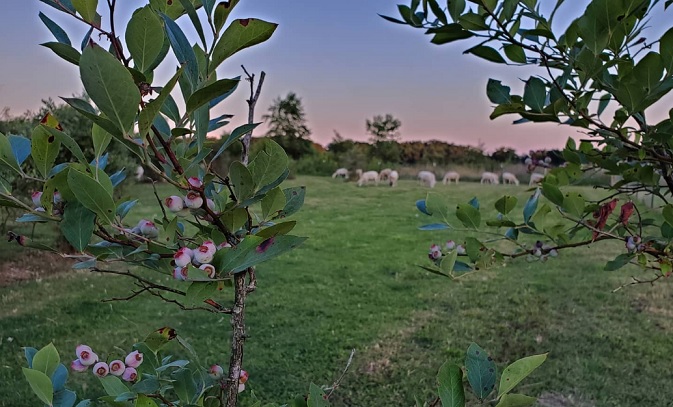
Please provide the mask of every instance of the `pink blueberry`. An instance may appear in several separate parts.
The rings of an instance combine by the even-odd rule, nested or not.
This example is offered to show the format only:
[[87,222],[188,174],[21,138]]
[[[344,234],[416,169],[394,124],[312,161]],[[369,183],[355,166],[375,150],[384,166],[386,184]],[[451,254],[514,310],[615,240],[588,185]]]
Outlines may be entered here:
[[200,245],[197,249],[193,250],[193,255],[192,260],[196,261],[197,263],[202,264],[210,263],[214,256],[214,252],[211,252],[211,248],[205,245]]
[[136,368],[143,362],[143,354],[138,351],[134,351],[127,355],[125,359],[125,363],[127,367]]
[[126,368],[125,364],[120,360],[115,360],[111,362],[110,362],[109,366],[110,370],[110,374],[114,375],[115,376],[121,376],[124,372]]
[[33,203],[36,207],[40,207],[41,205],[41,197],[43,193],[40,191],[36,191],[32,193],[31,198]]
[[452,250],[456,247],[456,243],[452,240],[448,240],[445,245],[446,249],[448,250]]
[[76,353],[80,362],[85,366],[89,366],[92,365],[98,361],[98,356],[93,352],[91,348],[85,345],[79,345],[76,349]]
[[170,196],[166,198],[164,202],[169,211],[174,212],[178,212],[184,208],[184,202],[182,198],[174,195],[175,196]]
[[204,246],[208,247],[209,251],[209,253],[211,253],[214,255],[217,249],[217,248],[213,241],[211,240],[207,240],[202,243],[202,246]]
[[201,180],[199,178],[195,177],[189,177],[188,180],[189,185],[196,188],[200,188],[203,184]]
[[184,199],[184,203],[186,207],[192,209],[196,209],[200,208],[203,204],[203,198],[197,193],[192,191],[192,192],[187,193],[186,197]]
[[141,234],[151,239],[157,238],[159,236],[159,232],[156,226],[153,222],[146,220],[144,220],[140,222],[139,226]]
[[135,381],[138,376],[137,371],[135,368],[131,367],[127,367],[122,375],[122,379],[128,382],[132,382]]
[[96,376],[100,377],[104,377],[108,375],[109,371],[109,366],[104,362],[99,362],[95,364],[93,368],[93,372]]
[[184,267],[191,263],[192,257],[192,250],[186,247],[182,247],[173,255],[176,266],[180,267]]
[[215,278],[216,274],[216,270],[214,266],[210,264],[202,264],[200,267],[199,265],[199,269],[203,270],[208,274],[209,278]]
[[185,281],[188,277],[188,267],[175,267],[173,271],[173,276],[176,280]]
[[78,372],[82,372],[87,370],[88,368],[88,366],[82,364],[80,360],[78,359],[74,359],[76,360],[72,361],[70,366],[72,371]]
[[223,376],[224,372],[222,367],[216,364],[211,366],[208,373],[210,377],[216,380],[221,378]]

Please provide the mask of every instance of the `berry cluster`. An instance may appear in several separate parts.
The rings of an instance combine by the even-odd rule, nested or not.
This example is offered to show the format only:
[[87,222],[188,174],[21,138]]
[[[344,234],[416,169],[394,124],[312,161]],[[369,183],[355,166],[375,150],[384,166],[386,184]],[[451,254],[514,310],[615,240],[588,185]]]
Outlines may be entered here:
[[173,273],[173,278],[180,280],[186,280],[188,276],[188,267],[190,264],[206,272],[210,278],[215,278],[217,271],[214,266],[210,263],[213,259],[216,252],[220,249],[233,247],[229,243],[224,242],[217,246],[213,241],[207,240],[197,247],[193,249],[186,247],[181,247],[173,256],[175,267]]
[[625,245],[629,253],[640,252],[642,252],[645,248],[645,244],[642,243],[642,240],[640,236],[630,236],[625,239]]
[[538,157],[539,154],[534,153],[536,152],[531,151],[530,156],[526,158],[524,162],[527,167],[528,172],[533,172],[537,166],[547,168],[551,167],[552,161],[551,157],[547,156],[548,157]]
[[[210,367],[208,373],[211,378],[215,380],[219,380],[223,377],[224,373],[223,368],[216,364]],[[245,384],[248,380],[249,376],[245,370],[241,370],[239,377],[239,382],[238,391],[239,393],[245,390]]]
[[[176,195],[167,197],[164,201],[165,205],[171,212],[176,213],[181,212],[184,208],[193,209],[197,209],[202,207],[204,202],[201,194],[195,191],[189,191],[184,198]],[[194,177],[190,177],[188,180],[189,185],[194,188],[201,188],[203,185],[202,181],[198,178]],[[207,197],[206,202],[207,206],[210,210],[215,211],[215,205],[214,201]]]
[[92,351],[90,347],[86,345],[79,345],[76,349],[77,358],[71,364],[71,370],[78,372],[83,372],[87,370],[89,366],[93,365],[93,374],[99,377],[104,377],[110,374],[116,376],[120,376],[124,381],[132,382],[136,380],[138,376],[136,368],[143,362],[143,354],[137,351],[133,351],[126,356],[124,360],[112,360],[109,364],[98,359],[98,355]]
[[126,229],[124,230],[133,234],[141,235],[149,239],[154,239],[158,238],[159,234],[158,229],[154,223],[150,221],[145,219],[141,219],[136,226],[131,229]]
[[533,248],[528,251],[530,255],[528,259],[529,261],[533,261],[537,259],[544,262],[550,257],[558,257],[558,251],[550,246],[546,245],[541,241],[538,240],[535,244]]
[[[429,259],[437,263],[440,261],[443,255],[442,250],[439,245],[433,244],[430,248],[428,255]],[[448,240],[445,245],[445,250],[449,252],[456,250],[458,255],[465,255],[466,251],[464,246],[460,244],[456,244],[453,240]]]

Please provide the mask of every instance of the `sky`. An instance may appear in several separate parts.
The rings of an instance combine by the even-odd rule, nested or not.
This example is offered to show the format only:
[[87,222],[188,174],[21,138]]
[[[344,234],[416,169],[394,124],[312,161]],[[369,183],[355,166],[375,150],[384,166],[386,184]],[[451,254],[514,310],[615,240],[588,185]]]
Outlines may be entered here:
[[[488,117],[493,108],[485,93],[488,77],[501,80],[516,92],[523,88],[522,79],[540,71],[485,62],[476,57],[461,54],[470,44],[460,42],[442,46],[433,45],[422,30],[383,21],[377,13],[397,17],[396,3],[407,4],[407,0],[242,0],[233,13],[234,18],[254,17],[278,23],[279,27],[269,41],[240,52],[225,62],[218,70],[218,78],[234,77],[242,74],[241,63],[251,72],[265,71],[267,75],[256,113],[258,121],[275,98],[294,91],[303,101],[312,140],[327,146],[336,131],[346,138],[362,141],[368,140],[365,123],[374,116],[389,113],[400,119],[402,140],[436,140],[474,146],[483,145],[488,152],[502,146],[512,147],[521,152],[541,148],[561,148],[569,137],[584,136],[572,127],[553,124],[529,124],[513,125],[514,116],[505,116],[492,121]],[[38,109],[42,99],[72,96],[82,90],[77,67],[60,59],[38,44],[55,40],[37,17],[40,10],[65,28],[74,44],[79,44],[86,31],[77,21],[35,0],[2,0],[3,6],[0,16],[0,108],[9,107],[12,114]],[[236,115],[227,129],[231,129],[247,120],[248,87],[243,85],[213,113]],[[564,26],[583,10],[587,0],[570,0],[561,9],[559,26]],[[147,0],[118,0],[117,24],[122,25],[135,9],[145,4]],[[166,81],[176,62],[170,53],[165,68],[156,75],[157,87]],[[653,32],[662,33],[664,25],[655,18],[651,24]],[[184,29],[190,23],[185,17],[179,21]],[[192,31],[185,29],[190,39],[197,39]],[[266,131],[261,125],[258,135]],[[544,4],[552,0],[539,0]]]

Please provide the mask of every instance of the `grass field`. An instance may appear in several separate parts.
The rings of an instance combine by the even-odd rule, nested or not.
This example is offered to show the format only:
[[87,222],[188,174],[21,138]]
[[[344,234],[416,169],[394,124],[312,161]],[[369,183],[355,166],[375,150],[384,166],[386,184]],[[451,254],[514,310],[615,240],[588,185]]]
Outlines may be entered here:
[[[425,263],[429,244],[463,237],[456,232],[419,232],[416,227],[429,222],[413,206],[428,191],[411,181],[402,181],[398,188],[357,186],[325,178],[301,177],[288,183],[308,186],[306,204],[297,216],[296,234],[310,238],[300,248],[258,268],[258,289],[249,299],[245,368],[250,372],[249,388],[265,401],[284,401],[307,390],[310,381],[328,385],[341,372],[352,347],[357,350],[352,368],[334,397],[334,406],[413,406],[415,396],[428,400],[434,390],[436,370],[446,359],[460,363],[468,344],[474,340],[491,353],[501,369],[516,358],[550,351],[548,361],[521,385],[521,392],[545,396],[548,406],[666,406],[673,400],[669,371],[673,353],[671,292],[668,280],[653,287],[641,286],[610,293],[639,269],[628,267],[617,272],[603,272],[604,263],[619,253],[620,247],[599,245],[564,253],[544,264],[518,260],[503,267],[478,273],[456,282],[423,272],[416,265]],[[42,346],[53,340],[64,360],[71,361],[77,343],[84,342],[103,352],[116,346],[127,349],[152,330],[168,324],[190,340],[206,363],[228,363],[229,319],[197,312],[183,312],[146,296],[127,303],[100,303],[101,299],[128,294],[131,281],[83,272],[69,272],[34,281],[15,283],[0,290],[0,406],[22,407],[38,405],[21,374],[22,346]],[[526,187],[463,185],[437,188],[454,205],[478,196],[484,208],[504,193],[519,195],[521,203],[527,196]],[[131,213],[135,219],[151,216],[152,188],[138,185],[126,191],[144,202]],[[90,375],[73,375],[70,384],[84,397],[94,397],[103,391]],[[0,253],[16,253],[16,247],[1,242]]]

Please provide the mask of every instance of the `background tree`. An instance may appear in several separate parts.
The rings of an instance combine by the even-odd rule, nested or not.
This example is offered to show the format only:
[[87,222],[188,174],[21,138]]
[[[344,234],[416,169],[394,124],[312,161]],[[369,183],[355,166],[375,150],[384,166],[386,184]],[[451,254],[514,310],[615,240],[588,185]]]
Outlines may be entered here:
[[311,133],[306,123],[304,108],[301,100],[294,92],[290,92],[283,98],[279,97],[275,99],[268,110],[268,114],[262,116],[263,120],[268,121],[269,126],[266,135],[282,146],[285,150],[293,159],[297,159],[305,154],[309,154],[313,152],[312,143],[309,139]]
[[518,161],[519,157],[514,149],[507,147],[500,147],[494,151],[490,156],[494,161],[501,163],[510,163]]
[[370,140],[373,144],[374,150],[374,155],[383,162],[388,163],[399,163],[401,150],[397,140],[400,136],[399,128],[401,127],[401,121],[390,114],[386,114],[385,116],[379,115],[374,116],[372,120],[366,119],[366,131],[371,135]]

